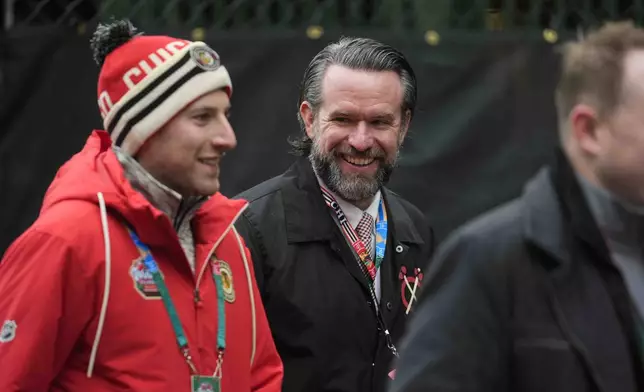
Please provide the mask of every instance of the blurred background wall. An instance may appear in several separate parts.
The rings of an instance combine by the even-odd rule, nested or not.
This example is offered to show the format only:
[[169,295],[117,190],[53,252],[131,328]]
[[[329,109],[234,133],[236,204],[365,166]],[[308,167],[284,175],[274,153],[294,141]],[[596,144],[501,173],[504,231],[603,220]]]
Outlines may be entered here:
[[147,34],[164,34],[208,42],[220,55],[231,74],[234,86],[232,124],[238,136],[238,148],[227,156],[222,167],[222,193],[231,196],[285,170],[294,158],[288,151],[287,137],[299,132],[296,119],[298,84],[308,61],[328,43],[344,35],[375,37],[405,52],[417,74],[419,86],[418,108],[402,153],[401,163],[389,186],[422,209],[435,228],[439,241],[468,219],[519,194],[525,181],[551,158],[556,139],[553,91],[559,70],[557,48],[562,42],[577,38],[607,20],[634,19],[639,25],[644,19],[644,0],[209,0],[3,0],[3,28],[0,32],[0,254],[37,217],[44,192],[60,164],[80,149],[92,129],[102,127],[96,101],[97,66],[92,61],[88,42],[97,22],[125,16]]

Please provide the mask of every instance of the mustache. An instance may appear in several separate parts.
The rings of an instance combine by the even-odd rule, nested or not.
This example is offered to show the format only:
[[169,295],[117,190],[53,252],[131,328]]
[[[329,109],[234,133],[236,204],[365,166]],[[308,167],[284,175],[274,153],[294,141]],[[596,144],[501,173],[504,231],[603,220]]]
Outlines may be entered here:
[[349,146],[344,147],[337,147],[332,149],[331,153],[336,156],[345,155],[357,158],[373,159],[377,159],[384,160],[386,156],[385,152],[381,149],[377,147],[373,147],[368,149],[364,151],[357,150],[356,148]]

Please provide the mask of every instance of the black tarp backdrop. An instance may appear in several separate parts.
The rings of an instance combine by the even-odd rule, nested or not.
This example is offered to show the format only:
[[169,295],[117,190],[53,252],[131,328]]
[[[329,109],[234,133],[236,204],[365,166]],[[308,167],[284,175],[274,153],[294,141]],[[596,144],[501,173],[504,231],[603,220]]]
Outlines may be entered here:
[[[430,47],[422,38],[361,31],[343,34],[369,36],[394,45],[407,54],[417,74],[419,87],[418,108],[403,150],[400,166],[393,175],[390,187],[422,209],[434,226],[439,240],[464,221],[519,194],[524,182],[550,157],[556,137],[554,108],[552,98],[558,70],[558,59],[551,44],[537,38],[505,33],[457,35],[443,34],[439,45]],[[0,254],[37,217],[44,192],[61,164],[81,148],[92,129],[100,126],[96,97],[97,66],[93,63],[88,44],[89,34],[54,28],[9,31],[5,49],[8,61],[4,66],[5,81],[0,109]],[[231,196],[285,170],[293,160],[286,138],[299,131],[296,119],[296,106],[300,79],[308,62],[325,44],[340,36],[329,34],[318,40],[307,39],[305,33],[212,33],[204,39],[220,54],[232,77],[234,86],[232,123],[238,136],[238,148],[227,155],[222,167],[222,193]],[[189,38],[186,31],[167,34]],[[78,222],[91,226],[97,222]]]

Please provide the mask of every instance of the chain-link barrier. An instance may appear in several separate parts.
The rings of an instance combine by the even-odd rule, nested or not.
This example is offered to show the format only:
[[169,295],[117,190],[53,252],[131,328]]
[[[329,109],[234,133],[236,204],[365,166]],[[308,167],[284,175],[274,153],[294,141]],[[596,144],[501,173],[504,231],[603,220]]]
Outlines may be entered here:
[[116,17],[128,17],[140,26],[165,28],[170,27],[227,30],[265,28],[278,29],[300,29],[312,26],[320,26],[327,29],[340,28],[376,28],[417,31],[438,30],[476,30],[551,29],[557,31],[584,29],[597,25],[606,20],[631,19],[640,25],[644,20],[644,0],[4,0],[6,7],[5,28],[51,24],[76,25]]

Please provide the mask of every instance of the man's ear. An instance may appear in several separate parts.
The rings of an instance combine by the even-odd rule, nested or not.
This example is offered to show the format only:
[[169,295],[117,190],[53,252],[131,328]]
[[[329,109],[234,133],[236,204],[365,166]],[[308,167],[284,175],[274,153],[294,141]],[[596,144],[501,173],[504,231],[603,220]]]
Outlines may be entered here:
[[582,104],[578,104],[570,112],[568,125],[570,134],[570,137],[574,139],[584,153],[596,155],[600,152],[601,146],[598,139],[599,122],[597,113],[595,109],[588,105]]
[[299,109],[300,115],[304,123],[307,136],[311,139],[313,139],[313,134],[314,112],[312,106],[308,101],[303,101],[301,104]]

